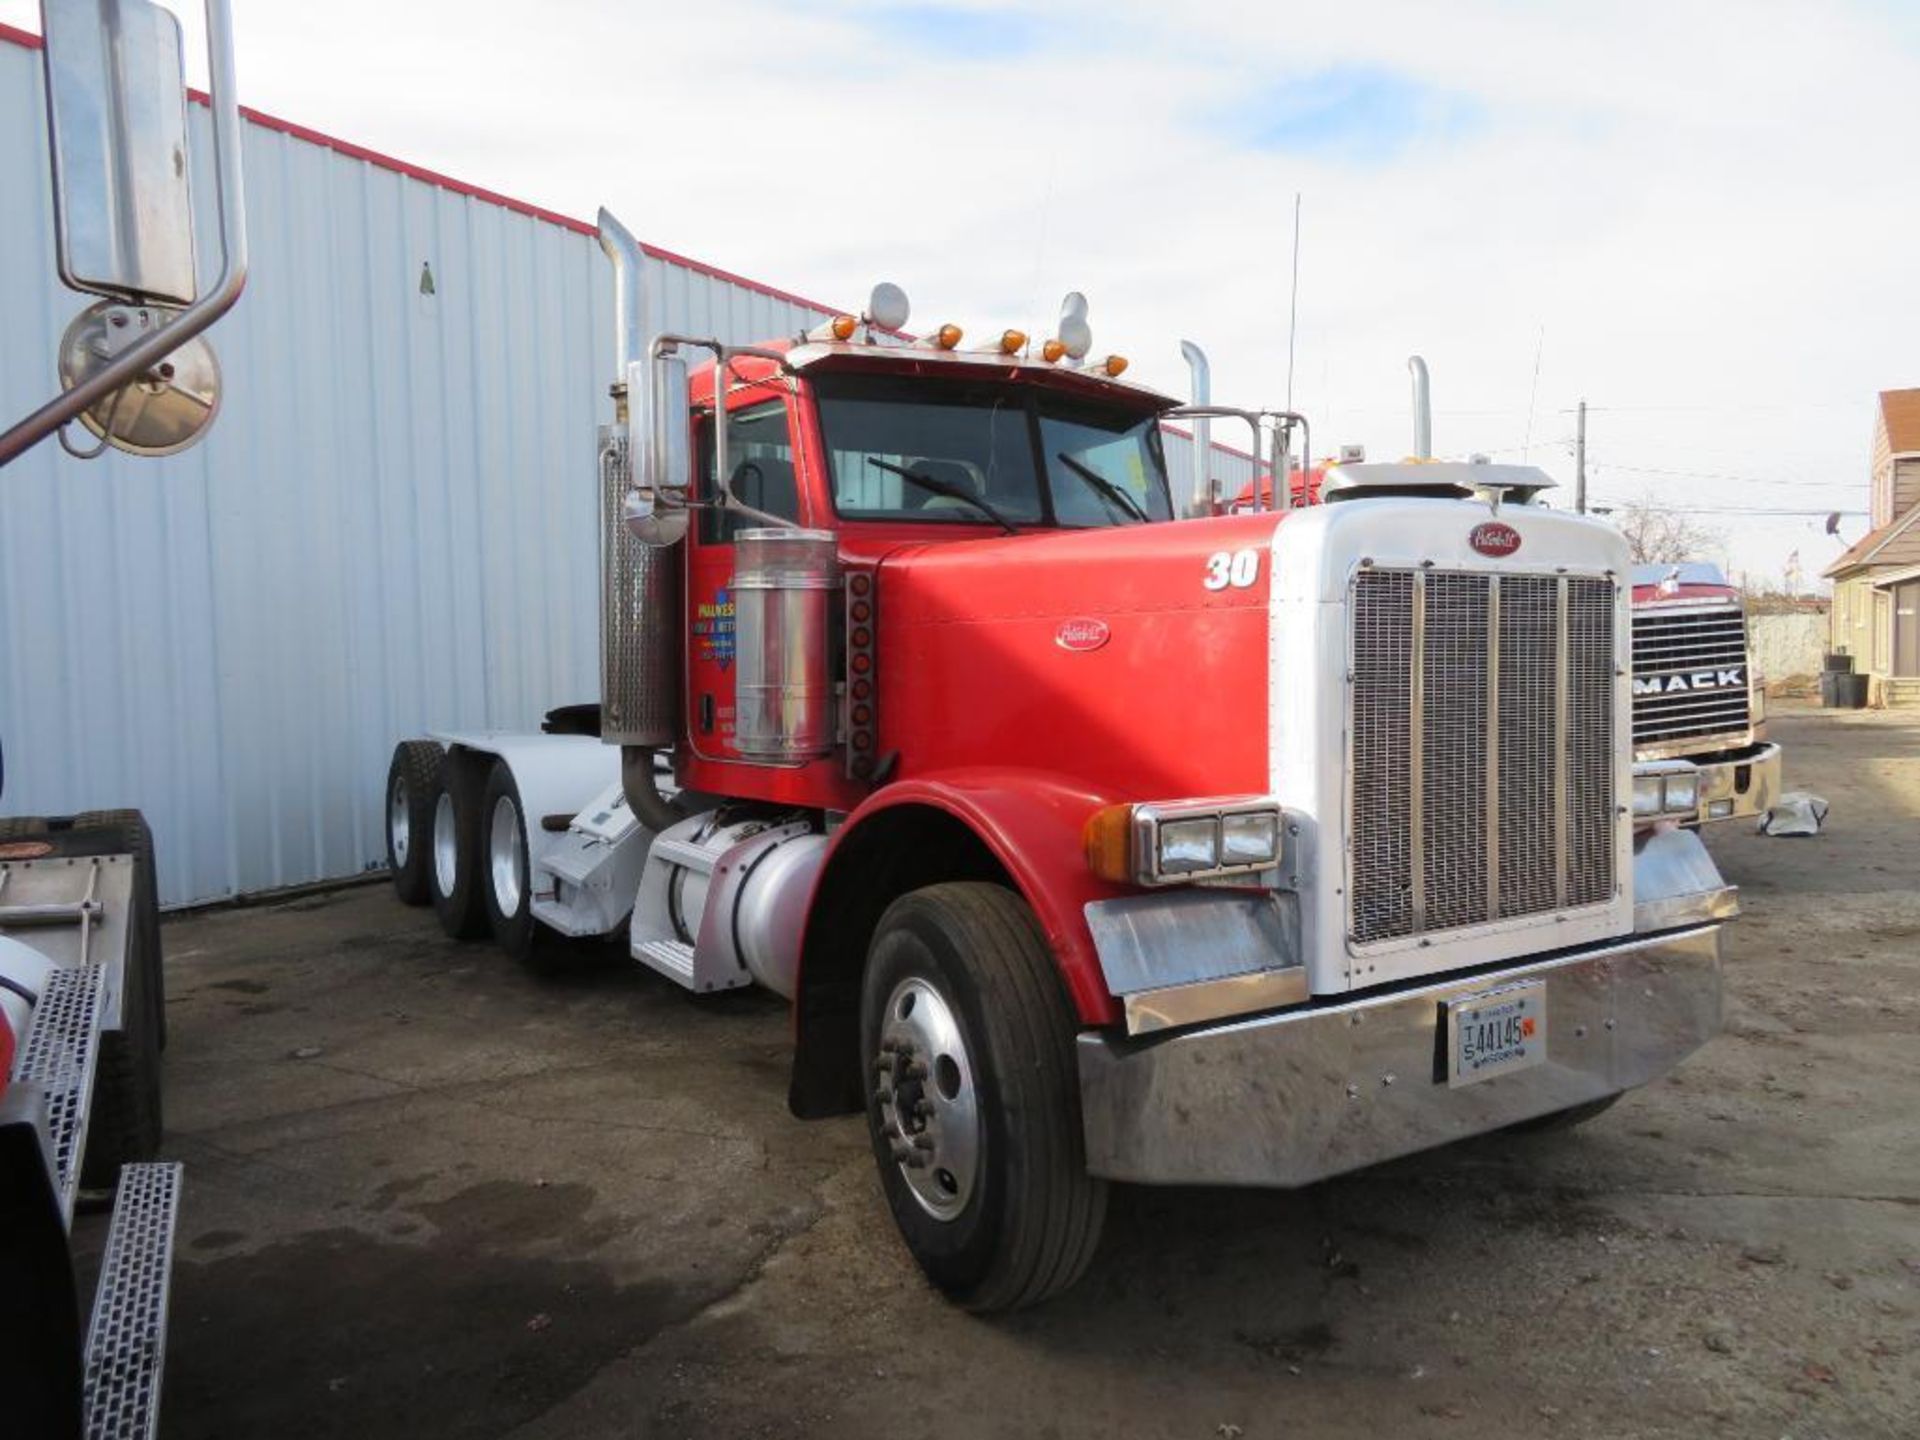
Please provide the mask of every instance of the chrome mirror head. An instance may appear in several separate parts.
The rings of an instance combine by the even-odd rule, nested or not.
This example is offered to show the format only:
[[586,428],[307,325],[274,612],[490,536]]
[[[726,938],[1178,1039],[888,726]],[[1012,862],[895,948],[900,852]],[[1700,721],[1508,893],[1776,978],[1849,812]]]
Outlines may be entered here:
[[690,512],[685,505],[664,503],[658,494],[635,487],[627,492],[622,502],[621,522],[631,536],[641,544],[653,548],[664,548],[675,544],[684,538],[689,526]]
[[181,25],[173,13],[149,0],[42,0],[46,80],[59,274],[70,288],[114,298],[185,306],[197,296],[192,209],[187,164],[187,106]]
[[[213,422],[221,399],[221,372],[213,350],[203,338],[192,337],[121,389],[113,390],[77,416],[82,426],[106,445],[136,456],[155,457],[173,454],[194,444]],[[70,391],[100,373],[134,345],[173,322],[179,312],[101,300],[81,312],[68,327],[60,344],[59,363],[62,388]]]

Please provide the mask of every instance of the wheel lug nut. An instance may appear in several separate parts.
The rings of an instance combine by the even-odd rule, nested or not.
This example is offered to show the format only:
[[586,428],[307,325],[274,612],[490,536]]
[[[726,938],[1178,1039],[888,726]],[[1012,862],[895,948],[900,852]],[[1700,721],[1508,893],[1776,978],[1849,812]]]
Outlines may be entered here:
[[914,1136],[911,1143],[916,1150],[931,1152],[934,1148],[935,1143],[932,1137],[923,1133]]
[[915,1061],[907,1065],[904,1073],[907,1080],[925,1080],[929,1074],[928,1066],[923,1062]]
[[914,1169],[924,1169],[929,1163],[929,1157],[923,1153],[910,1152],[903,1161],[907,1168]]
[[875,1094],[876,1099],[884,1104],[893,1102],[895,1092],[891,1086],[883,1084],[876,1089]]
[[880,1049],[883,1054],[895,1054],[900,1048],[900,1042],[892,1037],[882,1038]]
[[891,1149],[892,1158],[897,1162],[912,1166],[916,1157],[913,1151],[903,1143],[897,1143]]
[[930,1100],[922,1098],[915,1103],[913,1109],[915,1115],[921,1118],[930,1118],[934,1113],[934,1105]]

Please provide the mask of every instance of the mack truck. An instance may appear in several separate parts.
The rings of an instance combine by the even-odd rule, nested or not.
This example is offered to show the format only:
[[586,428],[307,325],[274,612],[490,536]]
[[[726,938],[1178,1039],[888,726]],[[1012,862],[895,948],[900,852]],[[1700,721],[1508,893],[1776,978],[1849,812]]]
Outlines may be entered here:
[[[1636,758],[1650,764],[1675,760],[1691,767],[1699,822],[1757,817],[1771,808],[1782,792],[1782,750],[1765,736],[1765,685],[1753,662],[1742,595],[1715,563],[1694,561],[1636,566],[1633,571],[1633,722]],[[1684,796],[1689,772],[1670,768],[1667,784]]]
[[[0,819],[0,1435],[35,1440],[145,1440],[157,1433],[182,1166],[156,1159],[162,1135],[161,1053],[167,1041],[162,944],[152,832],[136,809]],[[200,440],[219,409],[219,366],[203,333],[238,300],[248,272],[231,17],[227,0],[206,3],[213,176],[221,252],[217,279],[202,288],[195,253],[182,31],[177,15],[149,0],[42,0],[42,48],[59,276],[91,299],[60,339],[56,395],[0,433],[0,470],[49,438],[80,460],[114,449],[141,457],[177,453]],[[77,1213],[111,1207],[103,1249],[75,1235]],[[81,1267],[98,1268],[91,1308],[82,1305]]]
[[616,940],[635,961],[696,995],[758,984],[791,1002],[790,1110],[799,1119],[864,1113],[882,1192],[906,1245],[932,1283],[972,1311],[1005,1311],[1059,1294],[1090,1265],[1112,1183],[1294,1187],[1488,1131],[1574,1124],[1669,1071],[1719,1028],[1721,931],[1738,903],[1662,776],[1634,760],[1630,557],[1611,526],[1537,503],[1545,476],[1524,467],[1440,463],[1332,466],[1312,506],[1254,502],[1247,513],[1176,519],[1160,427],[1197,411],[1246,419],[1277,475],[1310,450],[1298,414],[1180,405],[1092,351],[1084,298],[1070,294],[1051,337],[1006,330],[974,344],[945,323],[906,340],[909,306],[896,286],[800,335],[749,346],[650,330],[639,245],[604,209],[597,230],[615,277],[612,413],[600,436],[601,696],[552,711],[540,734],[450,731],[398,743],[384,792],[388,857],[399,898],[433,906],[448,935],[493,939],[542,965],[564,958],[566,937]]

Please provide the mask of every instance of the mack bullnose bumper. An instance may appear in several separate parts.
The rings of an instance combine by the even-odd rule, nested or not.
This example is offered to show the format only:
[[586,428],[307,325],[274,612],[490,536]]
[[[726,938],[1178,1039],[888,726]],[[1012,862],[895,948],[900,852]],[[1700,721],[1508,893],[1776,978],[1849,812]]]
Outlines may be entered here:
[[1782,791],[1782,750],[1778,744],[1763,742],[1695,761],[1699,772],[1700,820],[1704,822],[1757,817],[1775,803]]
[[[1691,832],[1672,832],[1647,843],[1669,884],[1636,906],[1639,934],[1466,975],[1455,973],[1372,996],[1301,1007],[1143,1038],[1089,1031],[1077,1043],[1088,1168],[1096,1175],[1130,1182],[1294,1187],[1613,1095],[1661,1077],[1714,1035],[1721,1026],[1720,922],[1737,912],[1737,900]],[[1530,1067],[1464,1084],[1450,1083],[1448,1006],[1472,997],[1528,983],[1543,986],[1546,1022],[1545,1056]],[[1651,855],[1642,853],[1635,870],[1644,876]]]

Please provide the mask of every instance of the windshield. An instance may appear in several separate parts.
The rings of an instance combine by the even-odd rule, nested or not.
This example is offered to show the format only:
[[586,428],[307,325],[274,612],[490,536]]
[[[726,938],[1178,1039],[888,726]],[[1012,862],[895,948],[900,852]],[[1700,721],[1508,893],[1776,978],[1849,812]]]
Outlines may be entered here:
[[1002,381],[962,381],[827,374],[813,382],[831,469],[835,509],[843,519],[900,519],[944,523],[1101,527],[1173,518],[1157,417]]

